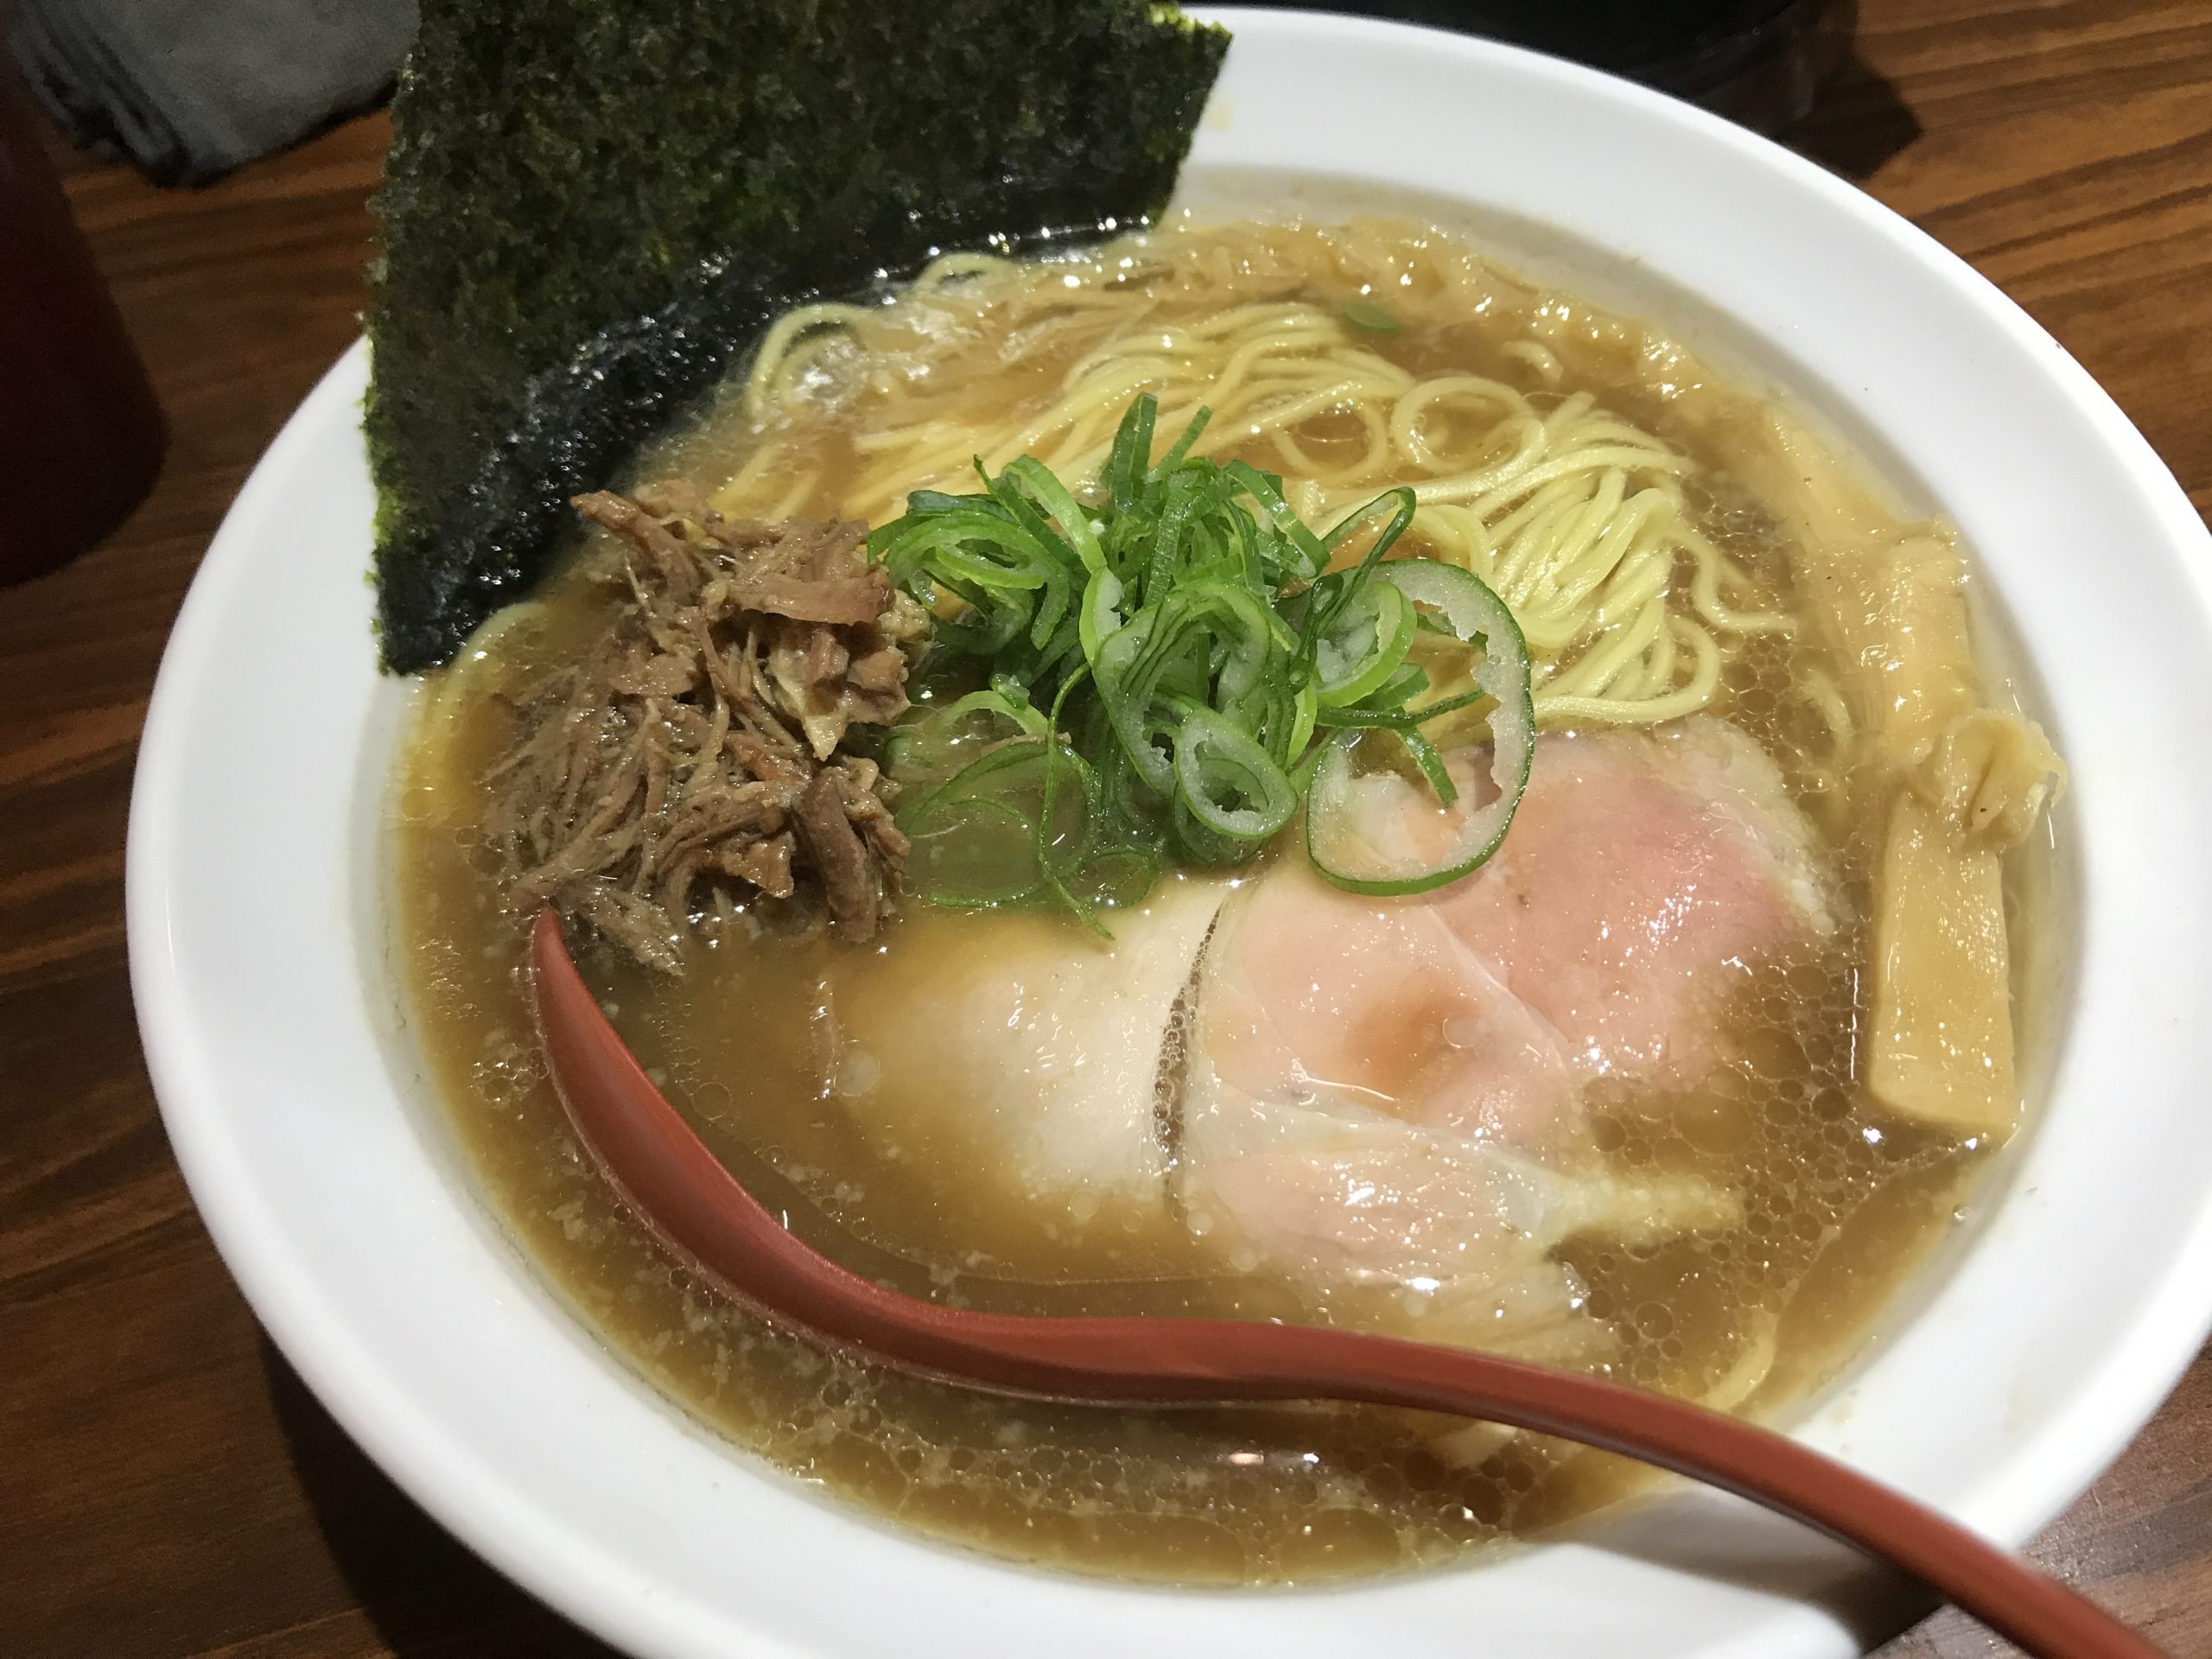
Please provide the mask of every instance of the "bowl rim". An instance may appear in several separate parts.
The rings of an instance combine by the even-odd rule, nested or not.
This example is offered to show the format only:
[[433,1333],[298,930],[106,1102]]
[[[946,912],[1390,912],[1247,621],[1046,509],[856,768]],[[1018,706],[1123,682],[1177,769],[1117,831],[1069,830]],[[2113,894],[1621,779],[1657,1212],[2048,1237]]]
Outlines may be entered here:
[[[702,1651],[694,1630],[671,1618],[660,1588],[607,1560],[578,1558],[574,1540],[539,1514],[505,1503],[465,1446],[418,1401],[394,1399],[376,1357],[338,1316],[247,1166],[175,934],[193,827],[179,815],[206,680],[219,672],[225,621],[290,483],[312,472],[335,414],[347,418],[365,375],[365,349],[357,343],[301,406],[242,489],[194,583],[165,652],[142,743],[130,806],[126,881],[132,984],[147,1059],[173,1146],[219,1250],[277,1344],[354,1439],[435,1516],[527,1588],[613,1641],[648,1651]],[[1963,261],[1853,187],[1767,141],[1654,92],[1516,48],[1376,20],[1226,8],[1203,11],[1229,23],[1243,43],[1322,54],[1377,48],[1444,59],[1531,85],[1591,99],[1753,162],[1790,193],[1811,197],[1968,302],[2087,421],[2139,505],[2163,526],[2168,546],[2196,556],[2181,567],[2200,607],[2212,609],[2212,537],[2166,468],[2108,397],[2050,336]],[[2144,1296],[2126,1334],[2038,1438],[2038,1449],[1947,1496],[1946,1508],[2006,1542],[2018,1541],[2078,1493],[2152,1414],[2212,1327],[2212,1202]],[[1831,1651],[1834,1624],[1794,1624],[1783,1645],[1700,1645],[1699,1652]],[[1332,1592],[1369,1598],[1397,1593],[1404,1580]],[[1747,1638],[1764,1642],[1778,1622]]]

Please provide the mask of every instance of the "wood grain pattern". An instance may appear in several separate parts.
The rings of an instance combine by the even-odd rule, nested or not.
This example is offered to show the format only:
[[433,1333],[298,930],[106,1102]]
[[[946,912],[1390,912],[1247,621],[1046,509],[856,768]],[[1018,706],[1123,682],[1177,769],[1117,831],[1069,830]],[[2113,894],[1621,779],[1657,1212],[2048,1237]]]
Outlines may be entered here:
[[[68,191],[171,415],[173,447],[153,497],[110,543],[60,573],[0,594],[0,1655],[99,1659],[605,1655],[606,1650],[508,1586],[424,1517],[349,1444],[262,1338],[199,1225],[162,1136],[135,1037],[123,945],[122,842],[134,748],[162,641],[208,537],[257,454],[356,330],[385,124],[369,118],[201,192],[156,192],[119,168],[67,158]],[[1796,140],[1926,227],[2013,295],[2112,391],[2208,513],[2212,494],[2212,0],[1863,0],[1859,59]],[[2183,1656],[2212,1649],[2212,1364],[2202,1360],[2135,1446],[2032,1551]],[[2003,1650],[1967,1622],[1942,1613],[1885,1649],[1885,1659],[1967,1659]]]

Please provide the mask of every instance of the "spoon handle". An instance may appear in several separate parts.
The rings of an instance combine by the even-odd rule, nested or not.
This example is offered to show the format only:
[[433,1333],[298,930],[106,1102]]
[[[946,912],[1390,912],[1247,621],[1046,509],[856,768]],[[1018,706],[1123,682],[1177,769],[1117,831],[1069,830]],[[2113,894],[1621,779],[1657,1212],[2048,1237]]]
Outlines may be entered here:
[[981,1313],[925,1301],[859,1276],[813,1249],[758,1203],[662,1095],[621,1040],[576,969],[552,912],[539,915],[533,941],[535,1007],[553,1081],[581,1137],[628,1205],[664,1243],[744,1304],[858,1355],[946,1381],[1003,1392],[1070,1401],[1146,1404],[1333,1399],[1455,1414],[1552,1435],[1620,1453],[1718,1487],[1815,1528],[1919,1579],[2038,1659],[2164,1659],[2154,1646],[2082,1598],[1934,1510],[1785,1437],[1698,1406],[1586,1376],[1483,1353],[1340,1330],[1214,1319],[1046,1317]]
[[2090,1601],[1935,1510],[1781,1434],[1677,1400],[1591,1378],[1459,1351],[1351,1337],[1326,1357],[1325,1393],[1503,1421],[1625,1455],[1722,1489],[1821,1531],[1912,1575],[2038,1659],[2161,1659],[2161,1650]]

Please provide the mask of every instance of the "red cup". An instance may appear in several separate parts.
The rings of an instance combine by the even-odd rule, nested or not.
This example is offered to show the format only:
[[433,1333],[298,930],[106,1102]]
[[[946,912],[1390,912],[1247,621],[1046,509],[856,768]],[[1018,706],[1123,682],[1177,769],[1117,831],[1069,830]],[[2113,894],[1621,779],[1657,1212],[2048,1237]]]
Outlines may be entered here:
[[66,198],[17,89],[0,73],[0,585],[48,572],[93,546],[122,523],[150,490],[165,448],[166,429],[158,403],[120,316],[71,215]]

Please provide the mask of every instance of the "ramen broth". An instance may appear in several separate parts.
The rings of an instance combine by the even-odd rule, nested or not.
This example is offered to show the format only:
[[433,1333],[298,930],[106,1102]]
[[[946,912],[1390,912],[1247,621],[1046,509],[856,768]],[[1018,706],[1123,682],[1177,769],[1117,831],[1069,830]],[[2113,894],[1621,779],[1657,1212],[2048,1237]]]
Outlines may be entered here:
[[[1630,1466],[1532,1436],[1454,1436],[1415,1414],[1331,1407],[1112,1411],[1007,1400],[912,1379],[836,1357],[737,1310],[662,1250],[591,1167],[546,1080],[530,1022],[520,918],[505,907],[481,825],[484,773],[513,740],[512,694],[601,624],[607,544],[594,543],[537,601],[486,633],[426,691],[396,798],[397,897],[408,993],[436,1092],[496,1211],[544,1275],[630,1365],[736,1445],[845,1500],[942,1538],[1054,1567],[1184,1583],[1313,1580],[1421,1567],[1561,1524],[1630,1489]],[[870,1277],[963,1306],[1041,1313],[1200,1314],[1339,1323],[1422,1336],[1421,1300],[1395,1286],[1301,1283],[1295,1274],[1230,1270],[1175,1207],[1109,1192],[1040,1199],[961,1109],[972,1078],[857,1039],[851,1019],[873,997],[930,998],[1027,950],[1096,949],[1073,918],[1042,911],[970,912],[909,905],[867,946],[786,934],[742,914],[690,939],[685,973],[672,979],[586,943],[579,958],[614,1023],[671,1100],[743,1183],[807,1240]],[[1605,1340],[1573,1362],[1648,1387],[1758,1414],[1832,1375],[1916,1262],[1951,1228],[1997,1140],[1916,1127],[1870,1101],[1859,1077],[1877,829],[1818,694],[1838,673],[1810,627],[1731,640],[1703,712],[1733,723],[1775,759],[1833,874],[1834,928],[1767,964],[1725,1013],[1728,1058],[1685,1099],[1600,1079],[1586,1091],[1591,1139],[1609,1171],[1628,1182],[1695,1179],[1733,1198],[1732,1224],[1622,1242],[1592,1234],[1558,1246]],[[1737,610],[1798,613],[1789,537],[1737,476],[1770,412],[1646,328],[1498,275],[1485,306],[1440,319],[1408,302],[1357,344],[1414,376],[1469,373],[1518,385],[1541,409],[1583,393],[1690,459],[1684,511],[1743,575]],[[868,385],[920,398],[949,429],[985,423],[1016,435],[1097,336],[1077,327],[996,373],[1012,331],[1051,329],[1054,313],[963,299],[914,359],[846,340],[791,371],[792,402],[766,419],[738,386],[639,471],[739,486],[731,506],[758,514],[887,514]],[[1325,308],[1392,299],[1325,260],[1271,289]],[[1148,327],[1203,321],[1220,291],[1152,279],[1141,288]],[[1107,259],[987,278],[1025,291],[1144,278]],[[1299,425],[1300,452],[1321,463],[1357,451],[1359,422],[1325,408]],[[2007,877],[2016,975],[2025,975],[2038,899],[2029,861],[2015,855]],[[1299,481],[1279,445],[1232,431],[1214,452],[1284,473],[1294,507]],[[1548,720],[1540,744],[1592,724]]]

